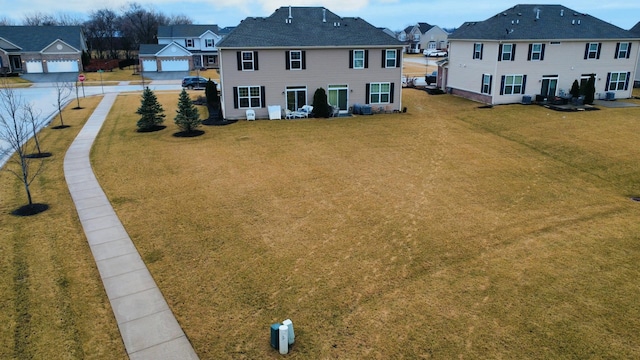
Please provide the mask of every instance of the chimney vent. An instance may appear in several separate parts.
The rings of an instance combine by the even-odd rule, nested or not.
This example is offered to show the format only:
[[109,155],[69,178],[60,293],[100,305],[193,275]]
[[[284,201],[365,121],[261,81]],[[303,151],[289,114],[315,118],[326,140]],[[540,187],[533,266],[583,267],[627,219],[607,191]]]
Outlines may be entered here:
[[323,8],[323,18],[322,22],[325,23],[327,22],[326,17],[326,9]]
[[540,9],[536,9],[536,20],[540,19]]
[[561,9],[560,16],[563,17],[564,15],[564,9]]

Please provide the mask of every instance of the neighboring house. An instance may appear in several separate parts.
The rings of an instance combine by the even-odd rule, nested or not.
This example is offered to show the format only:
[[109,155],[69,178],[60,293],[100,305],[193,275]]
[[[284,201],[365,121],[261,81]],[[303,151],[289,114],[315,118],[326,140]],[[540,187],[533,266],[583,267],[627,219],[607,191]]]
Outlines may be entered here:
[[559,5],[517,5],[484,21],[465,23],[449,36],[449,62],[440,68],[444,79],[442,86],[451,93],[489,104],[501,104],[522,102],[525,96],[541,99],[568,94],[575,79],[584,85],[592,74],[596,77],[596,98],[630,98],[632,90],[629,81],[635,75],[640,45],[640,36],[593,17]]
[[423,53],[424,50],[442,50],[446,51],[448,47],[448,33],[439,27],[437,26],[422,22],[419,22],[417,25],[409,26],[399,33],[398,38],[401,41],[405,42],[405,51],[408,53]]
[[82,52],[87,49],[86,42],[81,27],[77,26],[0,26],[0,73],[18,73],[22,74],[47,73],[65,73],[72,72],[76,73],[82,71]]
[[402,43],[360,18],[343,18],[321,7],[281,7],[268,17],[262,18],[248,17],[219,43],[221,94],[224,118],[229,119],[245,118],[247,110],[254,110],[257,118],[268,118],[268,106],[274,105],[294,111],[306,105],[312,105],[314,93],[319,88],[325,89],[330,104],[343,113],[349,112],[355,105],[369,105],[375,110],[397,111],[401,109]]
[[144,44],[140,45],[139,58],[144,72],[188,71],[192,69],[206,69],[219,67],[217,43],[222,39],[218,25],[175,25],[171,26],[159,26],[157,36],[158,44]]
[[[640,87],[640,57],[639,55],[636,69],[634,83],[634,87]],[[630,31],[640,37],[640,22],[638,22]]]

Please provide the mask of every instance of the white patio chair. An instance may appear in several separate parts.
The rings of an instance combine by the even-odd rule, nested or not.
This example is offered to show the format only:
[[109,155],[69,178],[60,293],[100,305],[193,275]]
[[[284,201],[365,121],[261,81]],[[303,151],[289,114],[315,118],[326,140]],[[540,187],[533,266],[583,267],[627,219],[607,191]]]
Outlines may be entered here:
[[246,111],[246,117],[247,121],[255,120],[255,111],[251,109],[247,110]]

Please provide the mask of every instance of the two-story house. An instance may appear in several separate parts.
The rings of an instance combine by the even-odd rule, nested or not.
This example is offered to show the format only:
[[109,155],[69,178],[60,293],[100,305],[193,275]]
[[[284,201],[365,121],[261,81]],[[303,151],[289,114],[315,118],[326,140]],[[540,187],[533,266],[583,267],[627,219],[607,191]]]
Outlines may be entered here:
[[[634,83],[634,87],[640,87],[640,55],[638,58],[638,62],[636,67]],[[629,30],[640,38],[640,22],[638,22],[634,27]]]
[[139,58],[144,72],[188,71],[192,69],[206,69],[219,67],[217,43],[222,39],[218,25],[188,25],[159,26],[157,36],[158,44],[144,44],[140,45]]
[[433,51],[438,50],[442,50],[446,51],[448,47],[448,33],[436,25],[432,25],[422,22],[420,22],[415,25],[407,27],[399,33],[398,40],[405,42],[405,51],[408,53],[421,53],[425,50]]
[[281,7],[268,17],[258,18],[248,17],[217,45],[220,55],[220,83],[224,119],[236,119],[245,118],[247,109],[253,109],[257,118],[268,118],[268,105],[280,105],[282,109],[296,110],[313,102],[313,96],[318,87],[326,90],[329,103],[341,112],[347,112],[356,104],[369,104],[373,109],[381,108],[392,111],[401,109],[402,43],[360,18],[343,18],[322,7]]
[[584,85],[592,74],[595,78],[595,98],[630,98],[632,91],[630,81],[635,75],[640,45],[640,37],[609,23],[560,5],[527,5],[514,6],[484,21],[465,23],[449,36],[449,57],[444,69],[444,86],[451,93],[489,104],[501,104],[521,102],[525,96],[533,98],[548,98],[569,93],[575,79]]
[[76,73],[82,70],[82,52],[87,50],[86,41],[80,26],[0,26],[0,73],[6,74],[10,73],[29,74],[52,73]]

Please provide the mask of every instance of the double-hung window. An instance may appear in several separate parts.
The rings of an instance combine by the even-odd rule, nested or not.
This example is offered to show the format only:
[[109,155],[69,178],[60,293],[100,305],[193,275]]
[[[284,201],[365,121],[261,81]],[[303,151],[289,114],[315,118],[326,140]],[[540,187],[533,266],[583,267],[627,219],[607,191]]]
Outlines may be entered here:
[[238,108],[262,108],[261,99],[262,99],[260,86],[242,86],[237,88]]
[[627,42],[620,42],[622,43],[617,43],[616,48],[615,58],[618,59],[626,59],[630,57],[630,53],[631,43]]
[[482,84],[481,93],[484,94],[491,94],[491,87],[492,75],[488,74],[483,74],[482,77]]
[[628,90],[628,88],[630,73],[626,72],[613,72],[608,75],[608,83],[606,87],[607,91]]
[[385,51],[385,67],[388,68],[395,68],[398,66],[397,61],[398,57],[398,53],[397,50],[393,49],[388,49],[386,50]]
[[601,43],[587,43],[585,47],[585,54],[584,59],[599,59],[600,57]]
[[524,94],[525,90],[526,75],[506,75],[502,77],[502,83],[501,95]]
[[373,83],[369,84],[369,104],[386,104],[390,103],[391,95],[391,83],[385,82],[380,83]]
[[475,42],[474,47],[473,59],[477,59],[482,60],[483,54],[483,44],[481,43],[476,43]]
[[516,45],[514,44],[500,44],[499,49],[499,56],[498,60],[501,61],[514,61],[515,57],[515,51]]
[[245,71],[249,71],[258,70],[258,66],[257,51],[237,51],[238,63],[238,70]]
[[356,69],[364,69],[365,67],[365,51],[363,50],[354,50],[353,53],[353,68]]
[[208,47],[214,47],[214,39],[205,39],[205,46]]
[[287,52],[287,57],[286,62],[287,60],[286,69],[289,70],[301,70],[305,68],[304,63],[304,52],[300,50],[292,50]]
[[185,42],[186,47],[193,47],[194,45],[194,40],[192,39],[186,39]]
[[544,60],[544,48],[545,48],[544,44],[540,43],[529,44],[529,53],[528,60],[533,61],[540,61]]

